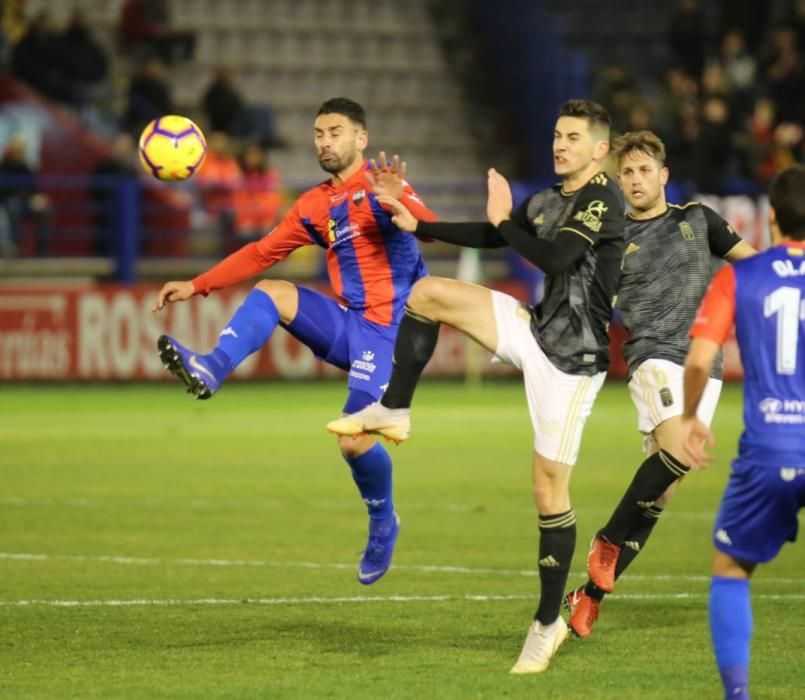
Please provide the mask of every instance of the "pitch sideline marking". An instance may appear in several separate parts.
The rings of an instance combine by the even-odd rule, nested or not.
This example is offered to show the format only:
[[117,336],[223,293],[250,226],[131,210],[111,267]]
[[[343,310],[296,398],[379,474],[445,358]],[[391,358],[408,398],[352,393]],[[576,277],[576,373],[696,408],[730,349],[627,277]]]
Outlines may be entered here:
[[[228,567],[325,569],[352,570],[357,566],[353,563],[322,563],[302,561],[279,561],[181,558],[173,559],[164,559],[148,557],[131,557],[112,555],[72,555],[32,553],[0,552],[0,560],[23,561],[90,561],[128,565],[170,565]],[[395,564],[393,569],[434,573],[536,577],[539,573],[535,570],[480,568],[452,566]],[[659,574],[655,575],[627,574],[622,579],[636,581],[665,581],[710,582],[711,576],[705,575]],[[763,583],[789,584],[802,583],[800,578],[776,578],[762,576],[758,580]],[[570,576],[587,577],[586,572],[572,572]]]
[[[405,596],[401,595],[332,597],[231,599],[202,598],[198,599],[183,599],[75,600],[45,600],[39,599],[8,601],[0,601],[0,607],[34,607],[38,606],[70,608],[81,607],[104,607],[195,606],[205,605],[220,606],[249,605],[298,605],[347,603],[406,603],[429,602],[488,602],[534,600],[534,595],[498,595],[476,594],[461,596],[442,595],[428,596]],[[696,600],[708,598],[708,594],[677,593],[679,594],[628,594],[618,595],[615,600]],[[755,594],[752,599],[771,600],[805,600],[805,594]]]

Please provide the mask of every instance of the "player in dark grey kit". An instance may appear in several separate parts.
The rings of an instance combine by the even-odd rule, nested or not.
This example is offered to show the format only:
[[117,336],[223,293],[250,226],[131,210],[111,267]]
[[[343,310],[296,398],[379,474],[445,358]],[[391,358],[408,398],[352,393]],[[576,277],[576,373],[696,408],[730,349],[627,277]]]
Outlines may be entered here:
[[[646,458],[610,519],[593,541],[588,559],[589,582],[566,596],[571,628],[578,636],[588,637],[599,614],[600,600],[614,588],[614,581],[640,552],[679,480],[689,469],[682,444],[683,368],[690,342],[688,334],[712,275],[712,255],[732,261],[753,255],[756,251],[736,234],[727,222],[708,207],[696,202],[681,206],[666,204],[664,188],[668,178],[663,141],[650,131],[630,132],[616,141],[614,150],[618,165],[618,176],[630,209],[627,217],[624,260],[618,305],[630,336],[624,347],[630,375],[629,390],[638,412],[638,430],[643,433]],[[722,368],[719,360],[708,382],[699,408],[698,417],[709,426],[721,391]]]
[[533,481],[540,528],[539,565],[541,592],[539,606],[513,673],[536,673],[546,670],[556,650],[568,636],[568,628],[559,613],[576,540],[576,522],[569,495],[569,478],[577,456],[584,424],[604,379],[609,359],[608,323],[619,279],[623,250],[624,213],[621,192],[600,168],[609,148],[610,117],[599,104],[573,99],[561,107],[553,136],[554,168],[562,183],[531,195],[514,213],[508,182],[494,170],[489,170],[488,223],[419,223],[403,205],[392,199],[380,199],[394,208],[393,222],[401,229],[466,246],[495,247],[509,245],[546,272],[544,300],[532,308],[507,295],[475,285],[434,277],[421,278],[414,287],[395,344],[393,374],[382,401],[329,424],[328,429],[340,435],[377,433],[398,441],[408,438],[410,405],[416,384],[436,344],[440,321],[455,327],[495,354],[496,358],[522,370],[534,432]]

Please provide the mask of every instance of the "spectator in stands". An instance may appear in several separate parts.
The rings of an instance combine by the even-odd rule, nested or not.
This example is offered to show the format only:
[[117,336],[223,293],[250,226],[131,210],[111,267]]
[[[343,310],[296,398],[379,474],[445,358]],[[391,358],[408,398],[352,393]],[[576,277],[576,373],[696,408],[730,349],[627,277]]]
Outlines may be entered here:
[[779,121],[802,122],[805,118],[805,68],[801,51],[798,47],[796,34],[792,29],[785,27],[777,27],[771,35],[772,52],[764,67],[764,78],[769,87],[770,94],[775,103]]
[[760,181],[764,190],[777,171],[777,167],[774,155],[774,136],[776,115],[774,104],[768,97],[761,97],[755,103],[753,111],[747,120],[744,128],[736,136],[735,144],[741,159],[742,172],[745,176]]
[[195,47],[196,36],[193,32],[172,27],[169,7],[166,0],[126,0],[122,8],[119,31],[121,48],[123,52],[138,58],[156,55],[168,64],[176,60],[188,60],[192,58]]
[[706,47],[706,39],[704,18],[698,6],[698,0],[678,0],[676,13],[672,17],[669,29],[668,40],[676,61],[686,72],[693,76],[699,76],[704,66]]
[[748,91],[753,87],[757,68],[757,62],[747,49],[744,36],[739,29],[730,29],[722,37],[720,49],[720,62],[731,88],[741,93]]
[[194,179],[199,190],[200,200],[205,213],[215,221],[224,249],[228,252],[235,249],[235,192],[241,185],[242,177],[240,165],[232,153],[230,138],[225,131],[214,131],[209,134],[207,145],[207,156],[202,167]]
[[153,57],[146,60],[131,80],[128,92],[128,105],[124,120],[125,128],[137,138],[143,128],[152,120],[173,112],[172,90],[168,78],[168,68],[160,58]]
[[235,249],[245,243],[262,237],[279,221],[282,204],[280,173],[268,165],[265,151],[259,144],[251,143],[246,146],[240,158],[242,176],[241,185],[235,193],[235,229],[238,239]]
[[80,103],[85,102],[87,89],[105,79],[108,72],[108,60],[105,51],[92,35],[89,23],[83,11],[75,8],[66,27],[60,38],[59,50],[65,73],[74,87],[75,99]]
[[0,164],[0,249],[4,254],[8,254],[21,245],[25,236],[27,224],[31,224],[34,230],[34,246],[36,254],[42,256],[50,253],[51,233],[51,199],[39,189],[35,172],[27,160],[28,141],[22,133],[16,133],[6,144]]
[[724,181],[731,173],[730,155],[732,151],[730,123],[730,108],[725,98],[718,95],[710,95],[703,101],[701,112],[701,122],[699,136],[696,142],[696,159],[697,167],[696,180],[701,192],[721,193]]
[[273,115],[270,106],[263,104],[248,104],[235,86],[231,70],[225,67],[218,67],[202,98],[203,109],[212,129],[225,132],[234,138],[258,142],[266,148],[281,145],[282,141],[277,132]]
[[93,238],[93,250],[96,255],[105,256],[115,255],[117,251],[116,241],[115,212],[119,210],[117,205],[120,188],[125,182],[137,179],[139,171],[136,165],[137,153],[136,144],[132,136],[126,132],[120,132],[113,140],[109,154],[96,165],[93,171],[94,180],[90,192],[94,207],[95,228]]
[[48,97],[65,102],[72,102],[73,95],[66,77],[58,28],[49,11],[41,11],[33,18],[24,34],[12,51],[12,70],[15,75]]

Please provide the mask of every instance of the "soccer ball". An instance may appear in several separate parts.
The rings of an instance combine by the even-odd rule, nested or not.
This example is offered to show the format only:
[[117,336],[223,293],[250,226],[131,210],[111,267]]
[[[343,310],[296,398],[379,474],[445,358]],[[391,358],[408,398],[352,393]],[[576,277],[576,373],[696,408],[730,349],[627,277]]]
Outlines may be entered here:
[[202,132],[194,122],[183,116],[169,115],[156,119],[147,125],[140,136],[139,145],[140,160],[145,170],[158,179],[164,181],[175,181],[184,180],[192,176],[202,165],[206,156],[206,141]]

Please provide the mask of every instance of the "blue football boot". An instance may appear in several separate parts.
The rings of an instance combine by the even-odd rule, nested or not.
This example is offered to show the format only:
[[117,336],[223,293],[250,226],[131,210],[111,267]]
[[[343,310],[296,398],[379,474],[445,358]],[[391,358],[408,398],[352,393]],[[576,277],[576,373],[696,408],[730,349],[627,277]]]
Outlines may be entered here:
[[370,519],[369,526],[369,539],[358,568],[358,579],[361,584],[368,585],[373,583],[382,577],[390,567],[395,545],[399,534],[400,526],[400,520],[395,512],[391,516],[380,520]]
[[187,386],[188,393],[192,393],[197,399],[207,400],[219,390],[226,376],[226,372],[207,356],[197,354],[183,346],[174,339],[163,334],[158,340],[157,345],[160,358],[167,369]]

